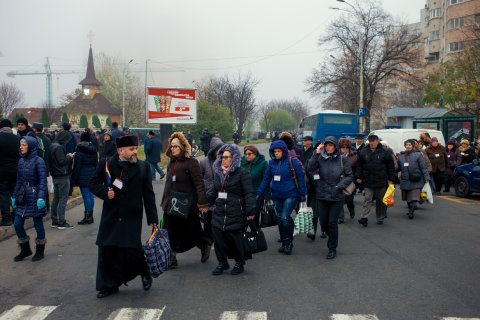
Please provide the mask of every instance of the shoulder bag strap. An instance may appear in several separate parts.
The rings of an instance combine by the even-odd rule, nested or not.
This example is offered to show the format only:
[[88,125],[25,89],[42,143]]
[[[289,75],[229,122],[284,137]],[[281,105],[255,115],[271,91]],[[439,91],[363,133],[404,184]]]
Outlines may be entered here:
[[288,159],[288,160],[290,168],[291,169],[295,184],[297,188],[298,190],[299,188],[298,182],[297,178],[296,173],[293,166],[292,161],[290,156]]

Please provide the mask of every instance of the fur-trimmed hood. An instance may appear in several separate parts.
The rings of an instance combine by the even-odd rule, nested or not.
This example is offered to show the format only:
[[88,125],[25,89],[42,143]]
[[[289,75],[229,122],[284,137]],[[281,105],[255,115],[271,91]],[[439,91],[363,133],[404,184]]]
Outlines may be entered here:
[[225,144],[219,148],[217,155],[217,158],[214,163],[213,168],[214,166],[214,171],[218,174],[222,173],[223,171],[221,167],[221,158],[224,152],[229,150],[232,154],[232,164],[230,168],[229,172],[233,172],[239,168],[240,167],[242,155],[239,148],[236,145],[232,144]]
[[191,147],[187,139],[182,132],[174,132],[170,137],[168,141],[168,145],[167,149],[166,154],[168,157],[172,158],[171,149],[170,150],[171,142],[174,138],[175,138],[179,139],[180,143],[184,146],[184,150],[182,153],[181,158],[183,155],[186,159],[191,157]]
[[295,142],[292,136],[289,132],[285,131],[281,133],[279,139],[283,141],[284,141],[287,146],[288,150],[290,150],[294,149],[295,145]]

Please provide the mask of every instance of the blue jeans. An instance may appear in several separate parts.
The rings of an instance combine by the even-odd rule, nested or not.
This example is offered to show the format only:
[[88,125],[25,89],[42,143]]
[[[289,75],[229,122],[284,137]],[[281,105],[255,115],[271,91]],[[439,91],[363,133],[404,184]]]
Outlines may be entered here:
[[157,172],[161,175],[159,176],[163,176],[164,174],[163,170],[158,166],[158,163],[149,163],[151,167],[152,177],[152,181],[156,180],[155,179],[156,172]]
[[292,241],[293,239],[294,223],[292,217],[291,219],[291,214],[297,204],[297,199],[293,198],[287,198],[289,199],[277,200],[273,200],[276,209],[278,226],[281,240],[283,241],[288,240]]
[[[19,215],[15,215],[14,222],[14,227],[17,235],[19,239],[23,240],[27,238],[27,235],[24,227],[24,223],[26,219],[27,218],[20,217]],[[34,226],[37,233],[37,240],[41,240],[45,239],[45,231],[43,223],[43,218],[41,217],[35,217],[33,218],[34,224]]]
[[63,177],[61,178],[53,178],[54,188],[54,196],[51,208],[51,213],[52,223],[56,223],[63,224],[65,221],[65,213],[68,196],[70,188],[70,177]]
[[94,199],[93,195],[88,187],[80,187],[80,189],[84,203],[84,207],[86,212],[92,212],[94,208]]

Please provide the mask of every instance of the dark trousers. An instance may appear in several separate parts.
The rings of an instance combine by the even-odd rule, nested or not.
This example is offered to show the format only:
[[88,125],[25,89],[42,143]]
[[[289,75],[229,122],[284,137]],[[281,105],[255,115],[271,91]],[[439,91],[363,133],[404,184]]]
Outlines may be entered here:
[[228,231],[224,231],[214,227],[212,229],[213,238],[216,256],[219,262],[227,262],[227,258],[233,258],[236,262],[240,262],[242,265],[245,264],[245,248],[243,234],[243,230]]
[[343,201],[332,201],[318,200],[317,203],[318,208],[320,224],[322,228],[328,236],[327,247],[330,249],[336,249],[338,245],[338,221],[339,215],[343,207]]
[[213,211],[209,209],[204,215],[203,213],[203,229],[204,231],[207,235],[209,239],[213,239],[212,230],[212,223],[211,225],[212,219]]
[[436,192],[440,192],[443,184],[445,184],[445,181],[446,175],[444,171],[437,170],[437,171],[433,173],[433,179],[435,186],[435,188]]
[[446,176],[445,181],[445,185],[444,190],[445,192],[449,192],[450,191],[450,187],[452,186],[453,179],[453,175],[450,173],[449,172]]
[[16,174],[15,174],[11,176],[6,175],[1,178],[0,181],[0,208],[2,215],[6,215],[11,213],[10,212],[11,197],[13,193],[16,182]]

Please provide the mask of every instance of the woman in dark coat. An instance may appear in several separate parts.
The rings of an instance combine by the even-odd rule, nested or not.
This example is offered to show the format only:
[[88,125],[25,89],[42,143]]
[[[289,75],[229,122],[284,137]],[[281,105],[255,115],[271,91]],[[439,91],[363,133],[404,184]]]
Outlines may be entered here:
[[107,131],[109,132],[104,133],[103,138],[104,139],[102,152],[100,154],[100,159],[110,158],[116,155],[117,151],[117,148],[115,144],[115,141],[112,140],[112,135],[111,131]]
[[413,219],[415,210],[417,209],[417,204],[420,199],[420,193],[425,183],[430,181],[430,177],[425,160],[422,154],[414,148],[415,142],[409,139],[405,141],[405,151],[401,151],[398,161],[399,167],[399,171],[398,175],[400,180],[400,187],[402,191],[402,200],[406,201],[409,209],[408,213],[409,219]]
[[219,264],[212,272],[213,275],[219,275],[229,268],[227,258],[231,257],[235,259],[235,265],[231,272],[232,275],[238,275],[244,271],[245,255],[243,233],[246,220],[253,220],[255,216],[255,197],[253,192],[252,179],[248,172],[244,169],[240,167],[241,155],[240,150],[234,145],[223,145],[218,152],[217,159],[214,164],[214,175],[215,173],[213,194],[209,194],[209,198],[216,198],[215,203],[215,208],[212,220],[212,230],[215,247],[215,251]]
[[91,178],[95,173],[98,162],[97,150],[90,140],[90,133],[84,131],[81,135],[81,142],[76,146],[75,158],[72,175],[72,184],[75,186],[79,186],[84,203],[84,218],[77,223],[80,225],[94,223],[93,215],[94,203],[94,198],[92,193],[89,188],[89,183]]
[[[241,167],[248,171],[252,179],[253,191],[255,195],[263,179],[264,174],[268,166],[268,164],[264,157],[254,145],[248,145],[244,147],[244,155],[241,160]],[[259,227],[259,221],[260,211],[262,208],[265,200],[271,200],[271,195],[268,187],[266,190],[256,201],[255,219],[254,220],[257,227]]]
[[458,166],[460,160],[459,156],[456,152],[457,141],[454,139],[450,139],[447,143],[447,147],[446,151],[447,153],[448,163],[447,176],[445,182],[445,187],[444,192],[449,192],[453,181],[453,173],[454,169]]
[[336,256],[336,249],[338,245],[338,220],[345,201],[343,191],[353,180],[353,173],[350,164],[346,158],[342,156],[338,148],[337,142],[336,138],[330,136],[325,138],[324,144],[320,144],[315,151],[314,155],[308,160],[307,171],[314,173],[318,168],[318,178],[316,184],[316,197],[320,223],[328,238],[327,246],[329,250],[326,259],[334,259]]
[[[356,151],[353,151],[351,141],[348,139],[340,139],[338,144],[339,146],[340,152],[345,158],[348,162],[353,173],[355,172],[357,159]],[[347,206],[351,219],[355,218],[355,213],[354,196],[356,192],[355,189],[352,194],[345,197],[345,203]],[[338,223],[340,224],[344,223],[344,211],[342,207]]]
[[[32,254],[29,242],[29,237],[26,233],[24,223],[27,218],[33,218],[34,226],[37,233],[36,244],[36,252],[31,261],[37,261],[43,258],[46,241],[43,222],[43,218],[47,213],[46,208],[47,180],[46,167],[43,159],[37,155],[38,143],[36,138],[28,136],[23,136],[20,141],[20,149],[21,157],[19,161],[17,175],[17,180],[12,199],[12,206],[15,210],[14,226],[17,235],[21,250],[20,254],[15,257],[13,261],[20,261]],[[23,199],[23,203],[16,203],[17,196],[19,196],[22,189],[24,190]]]
[[[165,187],[161,203],[164,214],[164,221],[167,229],[172,250],[172,255],[170,268],[178,268],[178,263],[176,257],[176,253],[186,252],[196,246],[201,250],[201,263],[207,262],[210,254],[212,241],[207,235],[202,228],[199,215],[199,211],[203,213],[207,212],[209,205],[207,198],[199,164],[197,159],[191,157],[191,147],[184,135],[180,132],[176,132],[171,135],[166,155],[171,159],[169,164]],[[172,215],[167,214],[169,206],[170,194],[172,190],[178,192],[192,194],[193,198],[192,205],[186,219]]]

